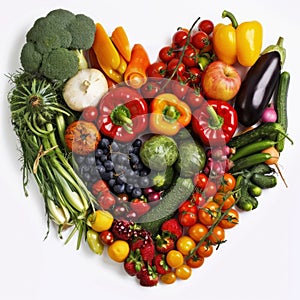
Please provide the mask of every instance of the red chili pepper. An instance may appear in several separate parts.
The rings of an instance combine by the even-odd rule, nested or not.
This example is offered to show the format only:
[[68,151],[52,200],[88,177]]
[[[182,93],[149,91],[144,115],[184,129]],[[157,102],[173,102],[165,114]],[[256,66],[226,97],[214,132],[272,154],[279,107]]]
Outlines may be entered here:
[[148,124],[148,106],[146,102],[138,91],[132,88],[123,86],[108,90],[110,91],[103,96],[98,105],[99,117],[97,121],[98,127],[102,134],[122,142],[129,142],[136,138],[136,136],[147,128]]
[[203,143],[208,146],[213,145],[218,145],[227,143],[231,138],[235,132],[238,124],[237,114],[235,110],[232,105],[225,101],[221,100],[208,100],[206,105],[205,103],[198,109],[193,112],[192,121],[192,127],[194,131],[200,138]]

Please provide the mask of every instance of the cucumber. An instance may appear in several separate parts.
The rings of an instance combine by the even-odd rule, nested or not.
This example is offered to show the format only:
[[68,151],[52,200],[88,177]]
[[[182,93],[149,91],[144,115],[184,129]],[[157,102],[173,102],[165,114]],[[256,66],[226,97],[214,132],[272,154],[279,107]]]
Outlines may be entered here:
[[260,163],[262,164],[258,164],[254,166],[250,169],[251,174],[256,174],[254,173],[261,174],[267,174],[274,173],[274,169],[269,165],[265,163]]
[[142,227],[150,232],[154,235],[158,232],[163,222],[173,216],[182,202],[188,199],[192,193],[194,189],[194,184],[192,178],[186,178],[178,177],[167,192],[163,196],[159,203],[154,206],[144,215],[137,221]]
[[276,186],[277,184],[277,178],[273,175],[265,175],[256,173],[254,174],[253,174],[250,180],[256,185],[263,189],[271,188]]
[[264,139],[268,139],[273,141],[277,141],[278,132],[279,133],[285,133],[284,130],[280,124],[276,122],[269,122],[265,123],[262,123],[258,126],[257,127],[242,134],[234,136],[228,143],[228,146],[232,148],[239,148],[249,144],[251,144]]
[[161,191],[165,190],[171,186],[173,180],[174,170],[172,166],[168,166],[165,171],[153,171],[153,174],[151,174],[151,179],[153,184],[153,188],[157,191]]
[[[284,133],[285,131],[286,134],[288,125],[287,112],[287,99],[290,80],[290,76],[289,72],[285,71],[281,73],[278,86],[277,91],[275,98],[274,104],[277,115],[277,122],[282,126]],[[278,142],[276,146],[276,148],[279,152],[283,151],[284,147],[284,141],[285,136],[280,133],[277,136],[277,140]]]

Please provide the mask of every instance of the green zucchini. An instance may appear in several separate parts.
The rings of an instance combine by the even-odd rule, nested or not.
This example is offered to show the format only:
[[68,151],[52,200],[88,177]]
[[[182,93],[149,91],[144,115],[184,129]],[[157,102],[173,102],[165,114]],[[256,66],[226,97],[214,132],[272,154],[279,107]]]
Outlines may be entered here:
[[194,189],[194,184],[192,178],[186,178],[178,177],[167,192],[163,196],[159,203],[154,206],[144,215],[138,220],[138,223],[145,229],[149,231],[154,235],[159,231],[160,227],[164,221],[170,218],[174,215],[181,203],[189,198],[192,193]]
[[234,162],[234,166],[233,167],[229,169],[229,172],[233,174],[244,170],[254,166],[258,164],[262,163],[271,158],[271,154],[267,153],[257,153],[244,157],[243,157]]
[[[284,133],[285,131],[286,134],[288,125],[287,112],[287,99],[290,80],[290,76],[289,72],[285,71],[281,73],[277,90],[274,103],[275,108],[277,115],[277,122],[282,126]],[[283,151],[284,147],[284,143],[285,137],[283,134],[279,133],[277,136],[277,140],[278,142],[276,146],[276,147],[279,152]]]
[[271,188],[276,186],[277,184],[277,178],[273,175],[265,175],[256,173],[254,174],[253,174],[250,180],[256,185],[263,189]]
[[[161,191],[165,190],[171,186],[173,179],[174,174],[174,170],[172,166],[168,166],[164,171],[157,171],[153,170],[151,173],[151,178],[153,186],[153,188],[157,191]],[[153,175],[152,173],[153,171]]]

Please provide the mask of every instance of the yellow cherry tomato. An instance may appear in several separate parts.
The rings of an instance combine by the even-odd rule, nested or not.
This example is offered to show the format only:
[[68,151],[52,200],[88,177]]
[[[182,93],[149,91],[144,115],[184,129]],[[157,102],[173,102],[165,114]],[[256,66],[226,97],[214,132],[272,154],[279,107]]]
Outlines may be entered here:
[[88,217],[88,222],[92,229],[98,232],[101,232],[110,229],[110,228],[112,225],[114,219],[113,215],[109,212],[104,210],[96,210],[95,212],[91,213]]
[[208,232],[208,227],[200,223],[197,223],[188,228],[188,234],[195,242],[199,242]]
[[176,268],[178,267],[184,263],[184,259],[183,255],[180,251],[176,250],[172,250],[167,253],[166,260],[167,264],[172,268]]
[[184,256],[188,255],[190,252],[190,251],[196,247],[196,243],[195,242],[190,236],[184,235],[177,240],[176,244],[177,250],[181,252]]
[[161,275],[160,279],[163,283],[167,284],[171,284],[175,282],[176,281],[176,277],[175,273],[171,271],[172,272],[169,272],[165,274]]
[[192,274],[192,268],[189,266],[185,264],[182,264],[182,265],[176,268],[175,270],[175,274],[177,278],[184,280],[189,279]]
[[124,262],[127,257],[129,253],[130,249],[128,242],[127,242],[123,240],[117,240],[112,243],[112,244],[108,246],[108,256],[113,260],[117,262]]

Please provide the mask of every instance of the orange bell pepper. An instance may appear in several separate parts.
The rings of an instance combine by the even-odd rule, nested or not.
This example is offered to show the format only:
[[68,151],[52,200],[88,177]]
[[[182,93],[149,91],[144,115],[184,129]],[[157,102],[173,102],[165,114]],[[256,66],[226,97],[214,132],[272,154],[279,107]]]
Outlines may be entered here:
[[184,102],[178,99],[174,94],[168,93],[164,93],[159,95],[151,101],[150,108],[151,113],[150,116],[150,130],[154,133],[158,134],[171,135],[175,135],[182,128],[186,126],[190,123],[192,115],[190,107]]
[[124,75],[124,80],[127,85],[137,89],[141,87],[147,80],[147,76],[146,71],[149,65],[150,65],[150,61],[148,55],[148,54],[145,49],[141,44],[135,44],[132,49],[131,55],[131,59],[127,66],[127,68]]

